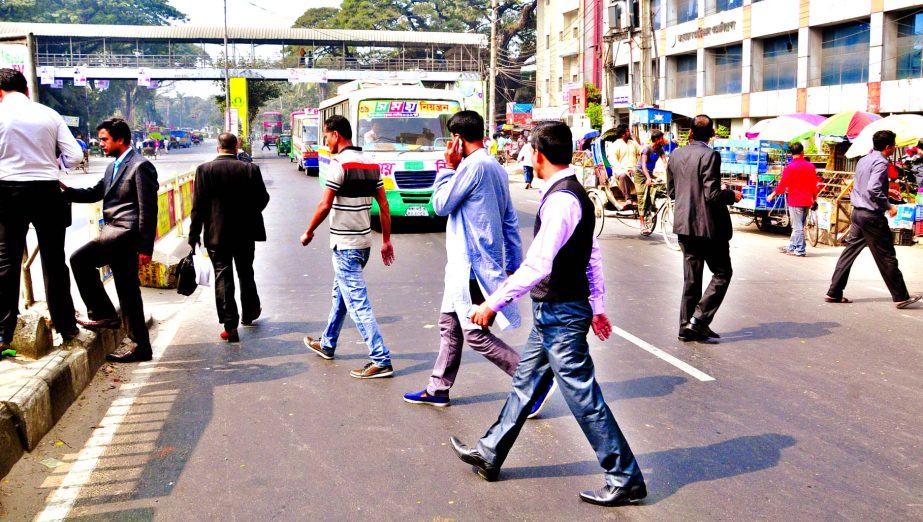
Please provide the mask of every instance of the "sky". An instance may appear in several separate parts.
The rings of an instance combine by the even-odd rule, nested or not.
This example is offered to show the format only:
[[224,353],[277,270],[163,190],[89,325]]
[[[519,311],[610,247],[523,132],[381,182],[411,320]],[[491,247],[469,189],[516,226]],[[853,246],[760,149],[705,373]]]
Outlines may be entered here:
[[[228,16],[228,26],[267,27],[291,27],[295,20],[308,8],[323,7],[338,7],[342,0],[304,0],[298,1],[236,0],[227,0]],[[170,0],[170,4],[185,14],[189,19],[184,25],[210,26],[223,25],[223,2],[219,0]],[[180,92],[185,95],[207,97],[221,92],[212,82],[201,81],[197,82],[175,82],[175,92]],[[174,93],[160,92],[168,97]],[[207,49],[210,53],[218,50]]]

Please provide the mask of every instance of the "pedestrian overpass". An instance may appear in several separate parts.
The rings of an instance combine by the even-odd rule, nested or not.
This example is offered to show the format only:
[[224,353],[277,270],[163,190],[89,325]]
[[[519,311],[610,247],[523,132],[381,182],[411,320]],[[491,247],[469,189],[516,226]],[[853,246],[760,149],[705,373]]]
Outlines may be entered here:
[[[297,70],[302,81],[324,82],[394,78],[439,82],[481,79],[483,70],[481,55],[487,44],[486,35],[462,33],[284,28],[260,28],[228,27],[228,76],[275,80],[290,80]],[[37,70],[44,68],[57,79],[75,78],[75,67],[86,79],[138,79],[140,69],[151,80],[216,80],[225,78],[223,57],[214,60],[205,50],[205,45],[224,45],[225,27],[177,26],[141,26],[11,23],[0,22],[0,37],[27,36],[31,39],[33,63]],[[197,55],[174,53],[175,45],[197,45],[202,51]],[[144,52],[151,44],[165,49],[165,53],[153,55]],[[315,57],[317,48],[332,51]]]

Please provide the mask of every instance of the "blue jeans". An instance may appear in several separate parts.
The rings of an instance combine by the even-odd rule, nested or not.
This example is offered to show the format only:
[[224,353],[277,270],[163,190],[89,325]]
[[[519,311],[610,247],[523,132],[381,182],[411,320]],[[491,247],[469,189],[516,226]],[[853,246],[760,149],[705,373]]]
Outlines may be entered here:
[[795,207],[789,206],[788,210],[791,222],[792,231],[788,250],[797,255],[806,255],[806,246],[804,228],[809,210],[811,210],[807,207]]
[[605,480],[609,485],[621,487],[643,484],[643,476],[631,450],[603,396],[595,377],[595,371],[586,339],[592,318],[592,309],[587,301],[556,303],[533,302],[534,325],[513,378],[513,389],[506,401],[496,422],[478,442],[477,449],[486,460],[498,467],[502,465],[525,422],[535,402],[535,390],[548,388],[552,378],[556,379],[563,397],[584,433],[605,472]]
[[344,321],[348,312],[368,347],[371,360],[380,367],[391,365],[390,352],[384,344],[378,325],[372,310],[362,271],[370,256],[370,248],[341,250],[333,249],[333,263],[335,274],[332,292],[332,305],[326,328],[320,340],[321,346],[333,352],[336,348],[338,338]]

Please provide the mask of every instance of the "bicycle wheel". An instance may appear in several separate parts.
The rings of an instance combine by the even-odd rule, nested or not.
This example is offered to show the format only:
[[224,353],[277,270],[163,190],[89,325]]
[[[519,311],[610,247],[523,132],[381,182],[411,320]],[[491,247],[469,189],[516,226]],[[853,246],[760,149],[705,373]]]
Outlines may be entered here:
[[667,201],[662,206],[659,213],[659,220],[661,228],[661,233],[666,244],[669,248],[676,251],[680,250],[680,247],[677,234],[675,234],[673,230],[674,216],[673,212],[674,206],[672,201]]
[[604,227],[605,217],[605,209],[606,201],[604,196],[600,194],[598,190],[590,189],[587,193],[588,196],[593,203],[595,220],[594,225],[594,237],[599,237],[601,234]]
[[816,211],[810,209],[805,225],[805,233],[807,240],[812,247],[816,247],[819,239],[819,230]]

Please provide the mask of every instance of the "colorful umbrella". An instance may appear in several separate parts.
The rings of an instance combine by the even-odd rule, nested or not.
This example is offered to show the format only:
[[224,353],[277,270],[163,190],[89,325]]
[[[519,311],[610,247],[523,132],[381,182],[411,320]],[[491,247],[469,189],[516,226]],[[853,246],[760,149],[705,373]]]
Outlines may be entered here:
[[[771,141],[789,142],[807,138],[813,135],[816,129],[817,124],[802,118],[791,116],[781,116],[776,118],[760,121],[747,132],[746,136],[751,139],[757,139]],[[822,122],[824,117],[820,117]]]
[[846,158],[852,158],[864,155],[873,149],[872,136],[880,130],[890,130],[896,134],[896,146],[901,147],[917,144],[923,137],[923,116],[915,114],[895,114],[868,124],[856,138],[846,153]]
[[816,133],[824,137],[843,138],[850,140],[856,138],[865,127],[874,121],[881,119],[881,115],[859,111],[847,111],[833,115],[817,128]]

